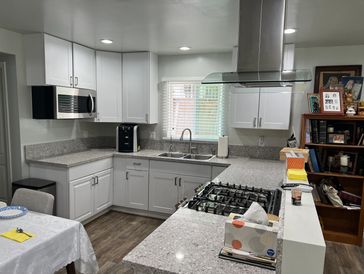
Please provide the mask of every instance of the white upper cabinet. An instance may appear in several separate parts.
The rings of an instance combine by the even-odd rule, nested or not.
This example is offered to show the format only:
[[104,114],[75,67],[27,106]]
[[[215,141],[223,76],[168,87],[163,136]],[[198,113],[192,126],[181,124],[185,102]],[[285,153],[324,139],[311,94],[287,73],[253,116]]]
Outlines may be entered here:
[[96,105],[97,103],[97,115],[96,122],[122,122],[122,54],[120,53],[97,51],[96,54],[97,95]]
[[29,34],[24,36],[27,81],[27,85],[51,85],[82,88],[96,90],[96,65],[95,50],[58,38],[42,33],[36,34]]
[[79,88],[89,89],[96,90],[96,61],[95,50],[73,43],[73,65],[74,87]]
[[289,129],[290,118],[291,100],[291,87],[279,87],[277,88],[261,88],[260,93],[259,113],[259,117],[258,126],[265,129],[280,129],[285,130]]
[[136,123],[153,124],[158,122],[158,65],[157,56],[150,52],[139,52],[135,53],[123,53],[123,67],[122,71],[123,79],[123,105],[122,109],[123,115],[123,122]]
[[241,88],[232,90],[230,98],[231,109],[231,126],[237,128],[247,128],[289,130],[291,102],[291,95],[292,91],[291,87],[276,87],[272,88]]
[[258,117],[259,97],[259,88],[244,88],[244,91],[238,90],[232,90],[230,98],[231,100],[231,126],[237,128],[256,128],[257,124]]
[[39,33],[35,34],[24,35],[26,62],[27,85],[52,85],[72,87],[73,83],[72,79],[73,75],[72,48],[72,43],[68,41],[45,34]]

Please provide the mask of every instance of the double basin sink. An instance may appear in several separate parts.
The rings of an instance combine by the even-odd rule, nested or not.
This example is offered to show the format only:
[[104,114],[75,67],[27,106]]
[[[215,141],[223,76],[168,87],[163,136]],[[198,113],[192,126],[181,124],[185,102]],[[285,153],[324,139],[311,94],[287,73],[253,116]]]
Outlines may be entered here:
[[165,152],[158,155],[160,157],[174,158],[181,159],[201,160],[207,161],[214,157],[214,155],[195,154],[187,154],[179,152]]

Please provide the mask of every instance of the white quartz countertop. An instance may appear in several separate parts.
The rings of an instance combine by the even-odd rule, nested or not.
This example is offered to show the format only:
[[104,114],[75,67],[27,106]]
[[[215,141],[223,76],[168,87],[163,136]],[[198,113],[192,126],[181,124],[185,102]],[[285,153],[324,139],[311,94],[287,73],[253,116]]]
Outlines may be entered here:
[[181,208],[169,218],[123,259],[123,263],[134,270],[134,273],[211,273],[215,274],[238,273],[274,273],[274,271],[252,266],[245,264],[237,263],[219,258],[218,255],[224,243],[224,228],[226,217],[202,212],[198,212],[185,208]]

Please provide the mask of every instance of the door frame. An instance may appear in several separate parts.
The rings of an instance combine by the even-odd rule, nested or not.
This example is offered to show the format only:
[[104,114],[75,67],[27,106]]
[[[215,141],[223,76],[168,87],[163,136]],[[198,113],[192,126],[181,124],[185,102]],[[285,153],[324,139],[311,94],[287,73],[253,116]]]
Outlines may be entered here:
[[5,136],[5,149],[7,164],[7,176],[8,182],[6,191],[7,193],[7,198],[9,202],[10,200],[10,193],[12,178],[12,173],[11,142],[10,131],[9,108],[8,93],[7,84],[6,63],[4,62],[0,62],[0,77],[4,80],[1,82],[3,86],[0,86],[0,92],[3,97],[3,110],[4,114]]

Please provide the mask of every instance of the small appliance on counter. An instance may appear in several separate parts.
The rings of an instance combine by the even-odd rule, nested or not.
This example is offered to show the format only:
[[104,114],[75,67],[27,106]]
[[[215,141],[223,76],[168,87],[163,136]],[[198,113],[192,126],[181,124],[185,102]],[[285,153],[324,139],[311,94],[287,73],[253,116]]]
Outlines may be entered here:
[[140,150],[139,135],[139,129],[138,125],[132,124],[120,124],[116,129],[116,148],[118,152],[136,152]]
[[218,150],[217,157],[220,158],[227,158],[228,156],[228,136],[221,136],[223,137],[219,137],[218,144]]

